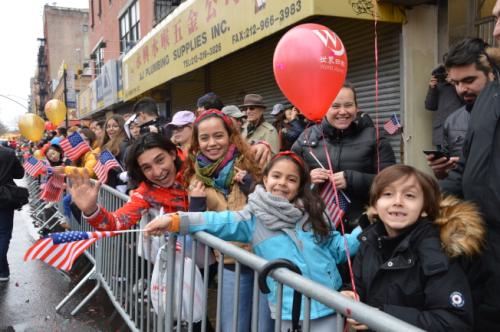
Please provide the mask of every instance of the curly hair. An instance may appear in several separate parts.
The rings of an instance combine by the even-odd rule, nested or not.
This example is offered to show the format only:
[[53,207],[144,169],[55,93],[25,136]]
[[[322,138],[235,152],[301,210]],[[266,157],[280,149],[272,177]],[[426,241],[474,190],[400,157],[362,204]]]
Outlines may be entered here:
[[226,131],[229,137],[229,142],[234,144],[242,157],[241,166],[244,170],[250,173],[255,181],[259,181],[261,178],[261,171],[258,167],[253,155],[248,144],[243,139],[237,129],[233,125],[231,121],[225,122],[218,114],[211,114],[194,123],[190,148],[188,154],[188,158],[186,158],[186,168],[184,172],[184,178],[187,184],[195,173],[195,167],[194,163],[190,157],[195,156],[200,150],[198,138],[199,128],[198,130],[199,124],[208,119],[213,118],[218,118],[223,124]]

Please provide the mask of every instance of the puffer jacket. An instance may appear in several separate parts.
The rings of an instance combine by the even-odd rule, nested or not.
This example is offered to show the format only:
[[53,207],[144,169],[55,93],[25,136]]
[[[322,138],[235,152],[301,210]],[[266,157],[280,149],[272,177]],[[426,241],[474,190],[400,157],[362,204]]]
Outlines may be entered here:
[[365,113],[359,112],[357,117],[346,130],[338,130],[329,124],[325,117],[320,124],[305,130],[293,145],[291,150],[303,158],[311,170],[321,167],[311,154],[310,150],[324,167],[328,167],[328,161],[325,153],[324,144],[326,144],[334,172],[344,171],[347,183],[345,191],[351,201],[345,217],[351,228],[355,226],[357,218],[362,214],[368,202],[370,186],[378,170],[377,164],[380,159],[380,170],[396,163],[393,149],[380,131],[379,150],[377,154],[376,130],[370,117]]
[[471,331],[473,327],[473,300],[469,284],[467,276],[469,271],[463,269],[462,259],[476,259],[482,248],[485,232],[482,219],[474,206],[451,197],[442,202],[440,216],[433,222],[427,219],[420,219],[405,232],[395,238],[388,238],[382,222],[377,221],[365,229],[359,237],[361,245],[354,262],[354,273],[356,285],[361,301],[420,328],[429,331]]
[[463,106],[448,116],[444,123],[443,128],[443,150],[447,151],[451,156],[461,156],[463,147],[465,140],[466,134],[469,126],[470,112]]
[[[180,234],[186,234],[201,231],[205,231],[227,241],[235,241],[251,243],[255,254],[267,260],[288,259],[298,266],[303,276],[332,289],[339,289],[343,283],[336,264],[346,262],[347,256],[345,248],[344,237],[338,232],[332,230],[328,239],[322,242],[318,242],[312,231],[304,223],[307,219],[307,214],[295,225],[295,233],[303,248],[298,248],[290,236],[284,232],[269,230],[252,212],[248,204],[243,210],[239,211],[177,213],[180,217]],[[293,289],[285,286],[283,289],[282,320],[292,320]],[[334,310],[314,300],[311,303],[311,320],[334,314]],[[352,233],[345,235],[350,254],[354,255],[358,249],[359,243],[356,238],[362,230],[357,226]],[[269,277],[267,281],[271,293],[267,296],[271,307],[275,309],[277,302],[277,283]],[[302,306],[301,319],[303,319],[304,302]]]

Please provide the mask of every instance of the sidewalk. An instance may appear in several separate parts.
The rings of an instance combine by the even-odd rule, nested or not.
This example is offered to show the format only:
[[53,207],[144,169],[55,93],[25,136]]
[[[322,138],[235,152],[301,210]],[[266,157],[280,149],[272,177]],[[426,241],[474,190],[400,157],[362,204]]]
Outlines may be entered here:
[[[28,204],[22,211],[15,211],[13,237],[11,241],[8,257],[10,265],[11,277],[9,282],[0,284],[0,332],[7,331],[91,331],[128,330],[121,322],[119,315],[114,314],[114,308],[104,291],[99,291],[93,299],[75,316],[71,316],[70,312],[89,291],[94,285],[90,282],[56,314],[55,307],[65,296],[78,281],[40,261],[33,261],[23,262],[23,256],[26,251],[39,236],[32,223]],[[86,267],[85,257],[77,259],[74,270]],[[81,271],[73,271],[79,274]],[[18,185],[23,185],[21,181]]]

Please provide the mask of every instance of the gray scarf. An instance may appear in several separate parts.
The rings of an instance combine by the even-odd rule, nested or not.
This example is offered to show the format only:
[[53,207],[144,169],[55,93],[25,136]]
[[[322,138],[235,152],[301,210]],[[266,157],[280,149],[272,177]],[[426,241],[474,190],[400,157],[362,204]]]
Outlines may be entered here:
[[302,249],[302,244],[297,237],[295,230],[296,224],[308,219],[308,214],[302,211],[294,205],[284,198],[273,195],[265,190],[262,185],[257,185],[255,191],[249,195],[248,202],[248,206],[259,222],[260,222],[268,229],[274,231],[283,231],[292,239],[299,249]]

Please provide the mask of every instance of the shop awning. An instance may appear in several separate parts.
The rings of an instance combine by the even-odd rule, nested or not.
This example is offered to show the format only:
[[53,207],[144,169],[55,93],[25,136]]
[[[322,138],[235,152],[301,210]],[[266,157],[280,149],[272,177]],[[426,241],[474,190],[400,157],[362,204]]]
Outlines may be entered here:
[[226,55],[243,48],[308,17],[317,16],[330,16],[370,20],[377,16],[378,21],[401,23],[405,21],[404,10],[396,6],[384,4],[373,5],[372,0],[345,0],[341,1],[323,0],[286,0],[277,1],[255,0],[192,0],[183,3],[135,46],[123,59],[123,82],[124,100],[129,100],[149,90],[174,78],[201,67]]

